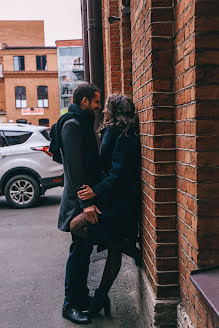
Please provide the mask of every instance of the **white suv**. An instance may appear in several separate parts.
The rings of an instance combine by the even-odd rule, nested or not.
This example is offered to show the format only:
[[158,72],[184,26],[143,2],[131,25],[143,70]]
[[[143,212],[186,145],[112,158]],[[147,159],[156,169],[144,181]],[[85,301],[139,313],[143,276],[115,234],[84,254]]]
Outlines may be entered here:
[[17,208],[26,208],[35,205],[41,195],[43,195],[47,189],[59,186],[63,186],[63,166],[53,161],[49,150],[50,140],[47,127],[30,125],[17,123],[18,124],[0,124],[0,195],[4,195],[11,206]]

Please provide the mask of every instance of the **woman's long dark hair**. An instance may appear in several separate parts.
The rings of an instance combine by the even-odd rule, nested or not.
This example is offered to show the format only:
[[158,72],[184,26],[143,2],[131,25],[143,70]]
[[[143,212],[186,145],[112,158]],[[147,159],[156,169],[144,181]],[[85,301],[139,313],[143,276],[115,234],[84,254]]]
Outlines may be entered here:
[[110,115],[110,120],[106,122],[104,122],[104,125],[109,124],[113,126],[117,126],[121,131],[123,133],[127,135],[132,135],[130,134],[139,135],[139,123],[137,115],[135,112],[135,107],[132,101],[127,97],[123,95],[119,94],[114,94],[109,97],[106,105]]

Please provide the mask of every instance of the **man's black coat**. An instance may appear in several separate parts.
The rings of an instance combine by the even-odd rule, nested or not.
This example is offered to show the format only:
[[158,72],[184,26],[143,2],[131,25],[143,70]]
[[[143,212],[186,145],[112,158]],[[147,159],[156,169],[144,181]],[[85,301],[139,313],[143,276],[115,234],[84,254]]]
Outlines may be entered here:
[[100,169],[99,168],[99,157],[96,137],[94,131],[94,114],[88,112],[83,110],[76,104],[72,104],[69,108],[69,113],[72,113],[72,117],[66,120],[62,119],[64,122],[60,129],[60,140],[62,157],[64,168],[64,189],[61,201],[60,211],[58,224],[58,228],[63,231],[70,231],[69,227],[70,221],[86,207],[94,204],[94,200],[82,201],[77,197],[77,192],[83,184],[87,184],[91,186],[98,182]]

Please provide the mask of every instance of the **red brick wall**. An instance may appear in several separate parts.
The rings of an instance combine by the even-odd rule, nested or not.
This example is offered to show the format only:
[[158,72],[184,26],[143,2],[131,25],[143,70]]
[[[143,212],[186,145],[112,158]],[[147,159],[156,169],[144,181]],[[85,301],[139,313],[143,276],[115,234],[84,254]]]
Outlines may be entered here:
[[105,89],[105,96],[106,98],[113,93],[121,93],[121,65],[120,44],[119,21],[115,21],[113,24],[109,24],[108,19],[109,16],[119,16],[119,5],[118,0],[102,0],[102,12],[103,28],[104,60]]
[[175,26],[175,53],[174,57],[175,79],[175,94],[176,116],[176,161],[177,183],[177,205],[179,252],[179,271],[180,291],[182,300],[187,312],[194,323],[194,310],[190,301],[194,298],[196,290],[190,282],[189,277],[190,272],[198,268],[197,263],[197,253],[198,249],[195,222],[197,222],[197,163],[196,140],[196,120],[195,85],[196,79],[195,46],[195,0],[186,1],[177,1],[175,9],[175,15],[176,19]]
[[132,84],[132,58],[131,37],[131,32],[130,15],[122,12],[122,1],[119,2],[120,6],[119,8],[120,16],[120,27],[119,25],[120,33],[120,42],[121,64],[120,63],[121,70],[121,92],[127,96],[131,98],[132,98],[132,91],[133,93]]
[[196,139],[197,157],[197,177],[198,183],[197,187],[198,209],[198,220],[197,224],[198,246],[197,262],[198,266],[215,265],[219,264],[219,169],[219,156],[218,154],[219,148],[219,81],[218,77],[219,69],[219,4],[217,0],[203,1],[196,1],[196,81],[196,102],[197,100],[196,110],[197,122],[196,127],[197,141]]
[[[122,13],[122,2],[117,0],[102,0],[103,36],[104,67],[105,83],[105,97],[107,98],[110,94],[117,93],[122,93],[128,96],[128,97],[132,97],[132,67],[131,44],[131,35],[130,16]],[[120,18],[120,21],[115,21],[111,24],[109,24],[108,19],[109,16],[115,16]]]
[[[131,12],[130,16],[131,26],[129,26],[128,17],[123,16],[120,0],[103,0],[105,80],[107,93],[116,92],[133,92],[133,99],[139,116],[142,151],[143,251],[144,266],[143,266],[157,299],[177,298],[179,294],[194,327],[217,327],[216,317],[191,283],[189,277],[191,271],[205,266],[218,264],[219,252],[219,203],[218,199],[219,181],[219,136],[219,91],[217,78],[219,70],[219,6],[217,0],[130,0]],[[109,15],[120,16],[120,22],[109,25],[108,20]],[[132,79],[132,91],[126,83]],[[129,65],[132,60],[132,75]],[[131,37],[128,32],[131,27]],[[132,54],[130,54],[130,39]]]
[[131,1],[131,27],[133,74],[133,98],[139,115],[142,147],[142,177],[143,199],[143,238],[144,268],[151,283],[157,297],[176,297],[178,293],[178,270],[176,216],[175,164],[175,138],[173,76],[173,14],[172,1]]
[[176,167],[177,175],[177,205],[179,241],[179,264],[181,297],[184,305],[195,327],[216,327],[212,322],[212,316],[211,312],[189,280],[190,272],[200,267],[218,264],[219,252],[218,254],[219,240],[218,195],[219,178],[218,169],[219,161],[217,139],[218,141],[219,114],[218,110],[219,100],[218,82],[216,77],[218,69],[218,49],[219,40],[217,32],[219,28],[219,14],[217,1],[183,0],[177,2],[175,9],[176,22],[175,27],[175,54],[174,58],[175,74],[176,133],[177,163]]
[[[110,50],[111,62],[111,79],[112,93],[121,93],[121,67],[120,69],[121,62],[120,43],[119,22],[120,21],[116,21],[112,24],[108,24],[109,31],[109,41],[111,46]],[[109,16],[114,16],[118,17],[119,15],[119,7],[118,0],[110,0],[109,3]]]

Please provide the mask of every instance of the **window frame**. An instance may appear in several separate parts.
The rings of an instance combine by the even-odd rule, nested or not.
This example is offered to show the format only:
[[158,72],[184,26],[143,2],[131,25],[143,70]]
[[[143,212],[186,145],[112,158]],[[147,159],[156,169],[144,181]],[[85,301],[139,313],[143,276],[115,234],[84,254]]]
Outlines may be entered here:
[[[21,71],[25,71],[25,56],[13,56],[14,71],[16,72]],[[21,66],[21,62],[19,59],[18,64],[18,69],[16,69],[15,64],[15,58],[23,58],[23,70]]]
[[[37,86],[37,105],[38,108],[47,108],[49,107],[48,96],[48,86],[44,86],[40,85],[41,86]],[[47,89],[47,98],[43,98],[39,97],[39,92],[38,90],[41,90],[38,88],[42,88],[43,87]],[[42,101],[42,105],[39,105],[39,101]],[[46,100],[46,105],[45,103]]]
[[[15,146],[24,144],[31,136],[34,133],[31,131],[26,131],[10,130],[5,130],[3,131],[2,131],[7,144],[7,147]],[[10,133],[10,132],[23,134],[27,134],[29,135],[27,139],[25,141],[18,143],[10,144],[10,143],[8,139],[8,136],[4,133]]]
[[8,142],[4,134],[4,130],[0,130],[0,137],[3,141],[4,140],[5,144],[6,145],[2,147],[1,145],[0,148],[0,149],[6,147],[10,146],[8,144]]
[[[36,71],[47,71],[47,55],[36,55]],[[43,68],[43,58],[45,58],[45,68]],[[38,59],[40,59],[40,68],[38,68]]]
[[[27,103],[26,94],[26,86],[15,86],[15,105],[16,109],[28,108],[27,107]],[[18,95],[20,94],[16,94],[17,87],[18,88],[24,88],[25,92],[24,94],[25,98],[26,99],[22,99],[22,94]],[[21,102],[21,105],[19,106],[17,106],[17,100]],[[25,101],[25,106],[22,105],[22,101]],[[17,99],[17,96],[20,96],[20,99]]]

